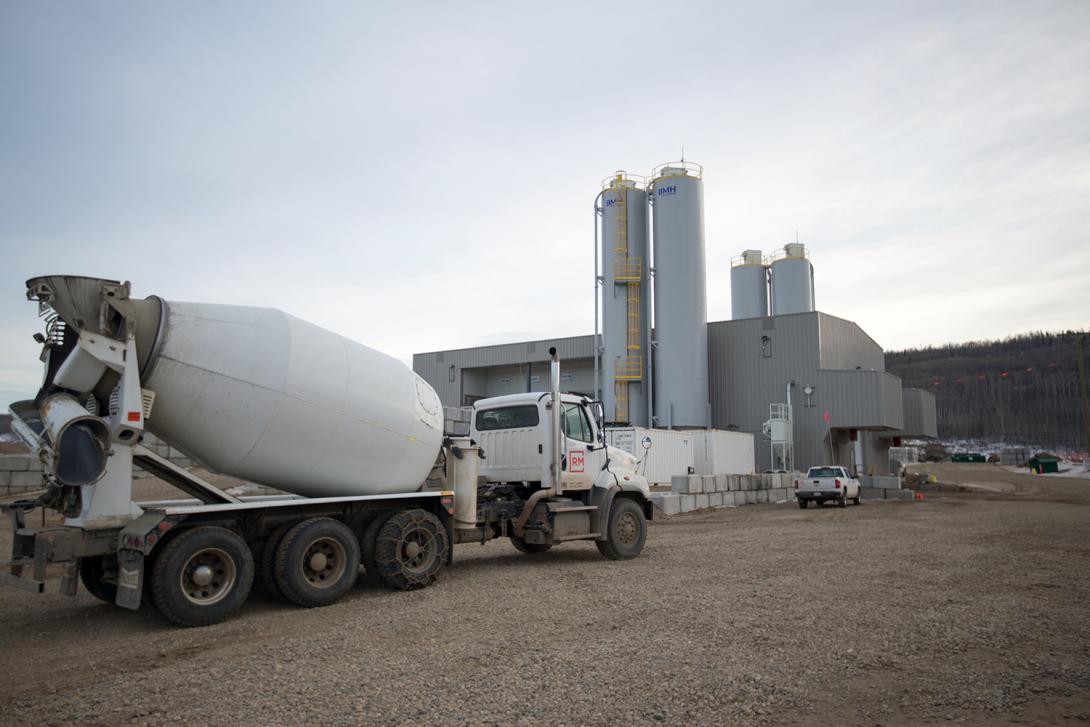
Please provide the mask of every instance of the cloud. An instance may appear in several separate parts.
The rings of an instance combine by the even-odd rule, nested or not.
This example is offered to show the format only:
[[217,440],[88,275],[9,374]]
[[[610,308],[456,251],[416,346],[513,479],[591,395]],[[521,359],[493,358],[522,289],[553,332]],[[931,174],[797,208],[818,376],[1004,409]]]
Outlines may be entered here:
[[589,333],[593,328],[593,200],[602,179],[619,167],[642,173],[685,152],[705,167],[710,319],[729,318],[729,258],[750,247],[770,250],[800,235],[815,257],[818,308],[854,320],[887,348],[1006,335],[1033,328],[1085,326],[1086,208],[1090,182],[1090,6],[1085,3],[783,3],[770,6],[634,2],[624,5],[415,4],[377,9],[348,4],[279,5],[88,7],[4,6],[0,15],[0,325],[0,397],[32,395],[38,380],[34,308],[23,299],[22,281],[35,274],[63,272],[131,279],[138,295],[279,307],[397,356],[501,340]]

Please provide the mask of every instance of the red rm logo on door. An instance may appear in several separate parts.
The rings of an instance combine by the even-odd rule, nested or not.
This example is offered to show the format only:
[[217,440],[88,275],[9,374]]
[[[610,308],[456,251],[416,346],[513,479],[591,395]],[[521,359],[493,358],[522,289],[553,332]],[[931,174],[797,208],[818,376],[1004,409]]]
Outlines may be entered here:
[[583,473],[585,470],[585,452],[582,450],[573,450],[569,452],[569,472],[574,473]]

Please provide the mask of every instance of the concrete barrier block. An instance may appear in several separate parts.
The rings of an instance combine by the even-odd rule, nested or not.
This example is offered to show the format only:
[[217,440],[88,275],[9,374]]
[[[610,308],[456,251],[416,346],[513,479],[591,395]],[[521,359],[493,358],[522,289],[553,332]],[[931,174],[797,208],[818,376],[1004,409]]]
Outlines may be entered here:
[[753,489],[745,491],[745,504],[749,505],[757,503],[757,494],[758,490]]
[[661,509],[664,514],[671,515],[680,513],[681,509],[681,495],[673,493],[657,492],[652,494],[651,498],[653,503]]
[[688,483],[689,490],[689,494],[700,494],[704,493],[703,484],[703,476],[699,475],[689,475],[689,485]]
[[769,504],[769,493],[772,491],[769,489],[765,489],[756,491],[756,500],[757,504]]
[[739,491],[747,491],[753,489],[754,475],[741,475],[739,478]]
[[671,489],[673,493],[680,494],[688,494],[688,484],[689,480],[688,475],[676,475],[671,477]]
[[696,499],[696,509],[705,509],[709,507],[709,494],[705,493],[695,495]]
[[12,490],[19,490],[38,489],[43,486],[42,475],[40,472],[23,471],[21,472],[10,472],[11,477],[10,486]]
[[885,499],[890,500],[910,500],[914,499],[914,491],[907,489],[883,489]]
[[679,496],[680,504],[680,509],[682,513],[690,512],[695,509],[695,495],[684,494]]
[[712,493],[716,491],[716,481],[714,475],[701,475],[702,487],[702,493]]
[[28,461],[27,466],[27,470],[33,472],[37,472],[39,473],[43,471],[43,465],[41,461],[35,457],[31,457]]
[[901,479],[897,476],[874,476],[871,478],[873,485],[873,487],[882,489],[893,490],[901,489]]
[[716,483],[716,492],[725,492],[729,491],[729,476],[724,474],[715,475]]
[[879,488],[867,487],[861,487],[861,497],[864,499],[884,499],[884,493],[885,491]]
[[709,506],[713,508],[720,508],[724,506],[724,493],[720,492],[713,492],[708,495],[709,499]]
[[28,470],[30,459],[29,455],[0,455],[0,471],[5,471],[12,472]]
[[7,471],[0,471],[0,488],[6,488],[10,485],[11,479],[11,472]]

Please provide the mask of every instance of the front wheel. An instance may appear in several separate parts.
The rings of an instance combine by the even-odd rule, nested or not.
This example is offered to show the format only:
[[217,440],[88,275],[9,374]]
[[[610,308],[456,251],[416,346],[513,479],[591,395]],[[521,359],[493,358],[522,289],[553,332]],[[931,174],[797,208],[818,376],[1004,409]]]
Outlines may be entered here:
[[595,541],[598,549],[603,556],[612,560],[624,560],[633,558],[639,555],[644,546],[646,538],[646,519],[642,508],[634,500],[624,497],[616,497],[613,502],[608,519],[607,530],[604,540]]
[[840,497],[838,503],[841,508],[847,508],[848,499],[846,491],[844,491]]
[[205,626],[224,620],[246,600],[254,579],[254,560],[249,547],[241,537],[229,529],[213,526],[201,526],[183,532],[167,544],[152,568],[151,591],[154,604],[164,617],[182,626]]

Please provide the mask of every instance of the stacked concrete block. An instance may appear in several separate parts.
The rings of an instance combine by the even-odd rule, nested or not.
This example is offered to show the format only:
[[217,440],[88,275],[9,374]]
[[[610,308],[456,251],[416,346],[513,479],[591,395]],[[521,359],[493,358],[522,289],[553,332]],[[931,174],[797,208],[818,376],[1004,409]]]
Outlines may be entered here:
[[769,500],[769,495],[770,489],[763,489],[756,491],[756,504],[768,504]]
[[714,492],[708,495],[709,499],[709,503],[710,507],[715,508],[719,508],[723,507],[724,499],[724,493],[720,492]]
[[449,436],[468,436],[470,428],[472,412],[472,408],[448,407],[444,407],[444,433]]
[[744,491],[745,499],[745,504],[757,504],[757,494],[758,490],[752,489]]
[[721,493],[729,491],[729,476],[724,474],[715,475],[716,483],[716,491]]
[[42,478],[42,464],[36,457],[29,454],[9,454],[0,456],[0,495],[17,494],[28,491],[41,489],[44,485]]
[[681,512],[689,512],[696,509],[696,495],[683,494],[679,496],[680,502],[680,508]]
[[910,500],[914,499],[914,491],[909,489],[894,489],[880,488],[884,493],[885,499],[890,500]]
[[672,492],[668,493],[662,492],[655,492],[651,494],[652,502],[666,515],[671,515],[681,513],[681,496]]
[[886,491],[880,488],[866,487],[861,487],[861,497],[864,499],[884,499]]
[[678,475],[672,477],[671,484],[673,492],[677,494],[695,495],[704,493],[703,478],[699,475]]
[[701,475],[702,485],[702,489],[703,493],[712,493],[716,491],[716,480],[714,475]]
[[705,493],[695,495],[695,509],[705,509],[709,507],[709,494]]

